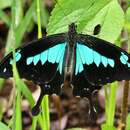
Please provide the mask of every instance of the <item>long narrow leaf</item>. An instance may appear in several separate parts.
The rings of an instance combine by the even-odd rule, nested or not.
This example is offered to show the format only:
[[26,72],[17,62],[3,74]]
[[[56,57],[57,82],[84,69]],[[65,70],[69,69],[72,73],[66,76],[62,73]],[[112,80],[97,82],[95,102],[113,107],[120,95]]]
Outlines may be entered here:
[[18,47],[19,46],[24,34],[26,31],[32,19],[34,11],[35,7],[34,9],[35,5],[35,2],[33,2],[25,15],[19,26],[16,31],[16,47]]
[[0,122],[0,130],[10,130],[7,125],[3,124],[5,123]]
[[5,22],[8,27],[10,27],[11,21],[9,17],[9,16],[6,15],[4,11],[0,9],[0,19],[4,22]]

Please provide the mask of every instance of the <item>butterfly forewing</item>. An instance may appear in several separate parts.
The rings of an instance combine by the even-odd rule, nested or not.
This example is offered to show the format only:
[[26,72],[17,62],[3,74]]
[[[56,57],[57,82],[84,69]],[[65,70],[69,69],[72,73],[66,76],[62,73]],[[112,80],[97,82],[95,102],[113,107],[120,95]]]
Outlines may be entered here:
[[77,36],[77,42],[76,53],[77,61],[81,61],[77,63],[76,64],[76,68],[75,75],[82,72],[83,70],[84,74],[84,75],[89,82],[94,85],[101,85],[112,82],[116,80],[126,80],[130,78],[130,57],[128,53],[127,53],[122,49],[110,43],[105,41],[91,36],[81,34]]
[[[28,79],[33,81],[38,84],[45,84],[45,83],[53,81],[53,79],[58,80],[57,82],[62,81],[62,67],[64,55],[65,47],[66,46],[65,39],[65,34],[57,34],[59,35],[54,35],[49,37],[38,40],[31,43],[20,48],[16,49],[15,55],[16,63],[20,77]],[[2,76],[6,78],[12,77],[12,53],[10,53],[2,62],[0,66],[1,74],[1,78]]]

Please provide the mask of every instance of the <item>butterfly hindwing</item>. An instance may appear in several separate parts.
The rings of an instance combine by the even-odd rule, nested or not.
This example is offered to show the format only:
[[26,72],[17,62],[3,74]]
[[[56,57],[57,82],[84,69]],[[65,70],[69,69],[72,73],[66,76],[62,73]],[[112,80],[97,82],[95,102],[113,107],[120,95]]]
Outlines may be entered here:
[[130,57],[128,53],[127,53],[122,49],[110,43],[105,41],[91,36],[85,35],[78,35],[76,48],[77,60],[79,56],[80,58],[80,65],[75,64],[81,67],[76,67],[75,74],[76,75],[81,72],[83,71],[85,74],[87,80],[92,84],[98,85],[102,85],[107,83],[112,82],[116,80],[121,80],[126,79],[126,80],[130,78],[129,71],[130,73]]
[[85,74],[82,70],[82,72],[73,77],[73,82],[72,82],[74,86],[73,91],[73,95],[83,97],[92,98],[89,96],[91,96],[94,90],[98,90],[102,87],[98,85],[93,85],[90,83],[89,82],[86,78]]

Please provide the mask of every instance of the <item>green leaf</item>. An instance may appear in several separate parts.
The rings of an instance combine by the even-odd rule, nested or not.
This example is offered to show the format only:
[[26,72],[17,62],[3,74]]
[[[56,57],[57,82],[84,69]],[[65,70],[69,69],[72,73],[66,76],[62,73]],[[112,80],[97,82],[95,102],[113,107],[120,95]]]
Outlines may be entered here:
[[5,123],[0,122],[0,130],[10,130],[7,125],[3,124]]
[[4,22],[5,22],[7,26],[10,26],[11,22],[10,19],[3,10],[0,9],[0,19]]
[[126,16],[126,21],[129,22],[130,22],[130,7],[128,9],[127,7],[125,18]]
[[0,78],[0,89],[1,91],[4,86],[3,83],[4,85],[4,79]]
[[16,47],[18,47],[19,46],[24,34],[27,30],[29,25],[30,25],[34,12],[35,2],[33,2],[28,10],[25,15],[19,26],[16,31]]
[[13,113],[14,111],[13,117],[13,121],[14,119],[13,124],[13,129],[16,130],[22,130],[22,121],[21,108],[21,95],[19,90],[17,90],[17,93],[15,98],[16,100],[14,106],[14,108]]
[[106,119],[106,123],[102,125],[102,130],[110,130],[108,129],[112,130],[115,130],[114,123],[114,119],[116,104],[116,95],[117,85],[118,87],[117,82],[113,82],[112,84],[108,85],[105,86],[105,111]]
[[116,128],[112,126],[109,126],[105,124],[104,124],[101,126],[102,130],[116,130]]
[[117,0],[97,0],[99,1],[91,0],[77,0],[75,3],[75,0],[68,0],[70,1],[63,0],[59,0],[59,1],[56,5],[54,10],[52,11],[52,15],[50,18],[47,31],[49,35],[52,34],[64,32],[67,32],[68,30],[68,25],[74,22],[77,24],[77,28],[78,32],[86,33],[89,34],[93,34],[93,31],[96,25],[100,24],[101,26],[101,30],[98,36],[99,37],[103,39],[107,40],[111,42],[114,42],[119,36],[124,23],[124,15],[123,11],[120,6]]
[[130,130],[130,114],[128,114],[126,122],[126,130]]
[[16,18],[15,23],[16,29],[18,27],[20,23],[23,18],[23,0],[14,0],[15,6],[14,12],[15,14],[15,20]]
[[107,125],[112,126],[113,126],[114,122],[114,117],[116,105],[116,94],[117,86],[118,86],[117,82],[113,82],[110,86],[109,90],[110,88],[110,92],[108,96],[109,96],[109,100],[107,105],[106,103],[106,107],[108,111],[107,110],[106,117],[107,118],[106,121]]
[[0,0],[0,9],[3,9],[8,7],[11,6],[12,0]]
[[10,28],[7,40],[6,47],[6,53],[8,53],[12,49],[17,46],[15,46],[16,38],[18,38],[14,35],[17,33],[15,33],[17,28],[19,25],[21,21],[22,17],[22,12],[23,14],[22,7],[22,0],[12,0],[11,12],[12,14],[11,28]]
[[[79,23],[77,22],[81,21],[81,17],[87,17],[85,16],[92,18],[92,14],[94,14],[97,10],[102,9],[108,2],[109,4],[109,0],[97,0],[99,1],[91,0],[76,0],[76,3],[75,0],[67,0],[69,1],[63,0],[59,0],[52,12],[52,16],[50,18],[48,27],[48,31],[47,31],[49,35],[51,34],[63,32],[67,32],[68,30],[68,25],[72,23],[72,22]],[[88,10],[91,10],[92,7],[93,9],[98,2],[98,5],[101,5],[93,12],[91,12]],[[85,22],[87,21],[88,23],[88,18]],[[90,12],[88,12],[86,11],[88,11]]]
[[130,33],[130,7],[126,10],[125,19],[125,27]]
[[[90,32],[86,30],[94,30],[94,27],[99,24],[100,26],[101,24],[101,30],[98,36],[99,37],[103,39],[107,40],[111,42],[115,42],[119,36],[123,27],[124,23],[124,15],[123,11],[120,6],[118,2],[116,1],[118,0],[111,0],[109,3],[97,12],[95,8],[99,8],[100,2],[98,6],[98,3],[96,3],[94,8],[92,8],[89,12],[88,10],[88,15],[90,14],[90,16],[92,11],[92,16],[89,20],[90,21],[85,20],[89,18],[87,17],[89,16],[84,17],[80,24],[81,25],[83,29],[82,31],[83,33],[87,33],[91,34],[93,33],[88,33]],[[96,13],[93,13],[94,12],[96,11]]]
[[43,117],[44,124],[47,124],[42,126],[44,126],[44,129],[49,130],[50,130],[50,123],[49,110],[49,102],[48,95],[45,95],[42,101],[42,105],[41,103],[42,107]]
[[37,117],[33,117],[32,120],[32,124],[30,130],[36,130],[38,118]]
[[[24,34],[28,28],[29,24],[30,25],[33,15],[35,4],[35,2],[33,2],[28,10],[25,15],[23,19],[20,21],[19,25],[15,30],[15,42],[12,41],[12,35],[11,37],[12,33],[12,29],[10,28],[7,40],[6,49],[6,53],[9,53],[11,51],[12,45],[14,47],[15,45],[15,48],[19,46],[20,46],[22,38],[23,38]],[[15,12],[17,10],[14,10],[14,14]],[[22,6],[18,7],[21,8],[21,7]]]
[[46,9],[44,4],[41,4],[40,11],[41,9],[41,20],[42,18],[41,23],[43,27],[47,27],[49,17],[49,13],[48,13],[47,9]]

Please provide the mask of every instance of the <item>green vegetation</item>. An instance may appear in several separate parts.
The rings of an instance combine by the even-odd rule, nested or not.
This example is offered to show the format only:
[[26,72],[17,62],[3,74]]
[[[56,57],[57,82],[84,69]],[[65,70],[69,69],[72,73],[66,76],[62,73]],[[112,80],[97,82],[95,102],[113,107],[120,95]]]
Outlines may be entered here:
[[[38,38],[42,38],[42,29],[47,29],[47,35],[49,35],[63,32],[67,32],[69,23],[76,22],[78,31],[83,33],[92,35],[94,29],[96,25],[101,25],[101,30],[97,37],[116,43],[119,46],[121,46],[121,40],[122,42],[121,32],[124,27],[130,34],[130,6],[124,14],[124,12],[117,0],[97,0],[99,1],[91,0],[75,0],[59,0],[56,4],[51,14],[50,19],[49,17],[49,13],[45,7],[43,0],[35,0],[27,2],[29,8],[25,10],[25,4],[26,4],[24,0],[0,0],[0,19],[6,24],[7,28],[9,28],[7,40],[5,48],[5,54],[9,53],[10,51],[14,52],[14,48],[16,48],[22,44],[22,41],[26,34],[28,32],[32,30],[35,24],[39,25],[38,26]],[[32,108],[35,103],[31,92],[21,79],[19,77],[15,63],[13,65],[14,83],[13,88],[11,93],[13,97],[13,117],[5,124],[0,121],[0,130],[22,130],[22,123],[21,102],[24,96],[27,100]],[[106,102],[105,109],[106,119],[106,123],[102,125],[102,130],[117,130],[114,126],[114,119],[116,103],[116,91],[118,87],[118,83],[116,82],[109,85],[105,86]],[[36,117],[32,117],[32,125],[30,130],[36,130],[37,125],[43,130],[49,130],[50,128],[49,105],[48,96],[45,96],[42,102],[42,113]],[[130,115],[129,115],[126,122],[127,125],[125,130],[129,130]],[[11,16],[7,15],[5,8],[11,8]],[[0,116],[2,119],[3,113],[2,109],[0,105]],[[3,80],[1,78],[0,83],[0,89],[3,84]],[[72,130],[81,130],[77,128]],[[48,17],[50,22],[48,24]]]

